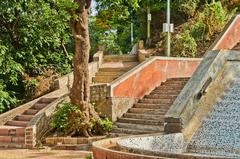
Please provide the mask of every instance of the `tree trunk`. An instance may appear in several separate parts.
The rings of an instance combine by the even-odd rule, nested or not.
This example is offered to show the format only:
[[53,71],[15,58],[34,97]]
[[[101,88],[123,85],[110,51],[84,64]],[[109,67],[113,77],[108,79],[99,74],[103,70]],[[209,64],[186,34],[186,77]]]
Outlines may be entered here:
[[83,129],[83,134],[88,137],[90,133],[88,124],[91,116],[97,120],[99,119],[99,118],[93,107],[91,106],[90,101],[90,91],[89,74],[88,63],[89,59],[90,43],[89,39],[88,20],[89,12],[91,1],[92,0],[75,0],[75,1],[79,6],[79,7],[75,12],[74,14],[77,15],[77,19],[72,20],[72,26],[75,42],[75,50],[74,63],[73,61],[74,67],[74,79],[72,88],[70,94],[71,103],[80,107],[78,108],[83,112],[84,116],[84,122],[82,123]]

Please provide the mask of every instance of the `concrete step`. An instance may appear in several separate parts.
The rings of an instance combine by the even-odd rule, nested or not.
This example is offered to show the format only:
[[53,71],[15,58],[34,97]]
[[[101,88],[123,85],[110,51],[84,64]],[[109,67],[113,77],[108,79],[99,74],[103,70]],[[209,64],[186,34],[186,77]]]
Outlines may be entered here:
[[105,55],[103,59],[105,63],[106,62],[121,62],[119,61],[124,62],[134,62],[138,61],[138,60],[137,56],[133,55]]
[[127,118],[122,118],[124,117],[120,118],[116,121],[123,123],[139,124],[150,125],[159,125],[163,126],[164,122],[163,124],[163,121],[159,120],[151,120],[141,119]]
[[37,102],[40,103],[44,103],[49,104],[58,98],[42,98]]
[[33,115],[37,114],[39,110],[33,109],[29,109],[27,110],[22,114],[27,115]]
[[144,134],[151,134],[156,132],[150,131],[141,130],[131,129],[120,128],[116,127],[118,128],[114,128],[112,132],[113,133],[114,133],[116,137],[117,135],[115,134],[129,134],[133,135]]
[[25,137],[21,137],[7,136],[0,136],[0,143],[24,143],[25,141]]
[[97,72],[95,76],[110,76],[108,75],[112,76],[116,76],[116,77],[120,76],[125,73],[125,71],[113,72],[108,72],[100,71],[98,72]]
[[163,90],[155,90],[150,93],[150,95],[163,95],[161,94],[169,95],[167,94],[176,95],[180,95],[178,94],[182,91],[180,90],[167,90],[161,89]]
[[162,83],[162,84],[166,85],[171,84],[185,84],[189,81],[187,80],[168,80]]
[[145,95],[144,98],[147,99],[176,99],[177,95],[169,95],[171,94],[167,95],[160,95],[157,94],[153,95]]
[[33,115],[19,115],[17,116],[13,119],[20,121],[29,121],[35,116]]
[[40,110],[46,107],[48,104],[44,103],[38,103],[34,104],[32,108],[35,109]]
[[89,151],[91,149],[91,145],[89,144],[73,144],[75,145],[71,144],[62,144],[58,145],[53,146],[55,147],[50,147],[54,150],[72,150],[85,151]]
[[170,106],[169,104],[157,104],[143,103],[138,103],[134,105],[133,108],[139,108],[154,109],[158,109],[167,110],[171,107]]
[[0,136],[25,136],[25,128],[16,127],[12,126],[1,126],[0,129]]
[[170,85],[168,86],[160,86],[155,89],[156,90],[182,90],[183,89],[184,85],[183,86],[179,85],[181,86],[174,86]]
[[124,123],[116,122],[115,125],[119,128],[129,129],[140,130],[147,131],[160,132],[164,131],[164,127],[162,126],[150,125],[138,124]]
[[99,72],[125,72],[129,71],[132,67],[123,67],[115,68],[111,68],[105,67],[107,68],[101,68],[100,67]]
[[115,78],[103,78],[93,77],[93,82],[96,83],[108,83],[112,82]]
[[187,82],[190,78],[191,77],[180,77],[178,78],[171,78],[167,79],[167,82],[178,81],[183,81]]
[[156,115],[142,114],[130,113],[126,113],[122,116],[125,118],[131,118],[140,119],[155,120],[164,120],[164,115]]
[[24,143],[18,143],[10,142],[6,144],[5,142],[0,142],[0,148],[3,149],[25,149],[26,147]]
[[130,113],[134,113],[139,114],[137,113],[144,114],[144,113],[147,114],[162,115],[165,115],[167,111],[165,108],[165,110],[163,109],[153,109],[139,108],[131,108],[127,111]]
[[15,126],[26,127],[28,123],[27,121],[22,121],[10,120],[12,121],[8,121],[5,125],[11,126]]
[[169,104],[169,105],[173,103],[174,100],[172,99],[143,99],[139,100],[139,103],[143,103],[158,104]]

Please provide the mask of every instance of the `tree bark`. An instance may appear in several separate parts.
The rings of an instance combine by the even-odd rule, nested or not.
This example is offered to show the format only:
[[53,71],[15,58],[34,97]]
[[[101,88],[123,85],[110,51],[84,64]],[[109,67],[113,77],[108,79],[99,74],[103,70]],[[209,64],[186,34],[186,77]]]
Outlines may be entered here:
[[91,0],[75,0],[75,1],[79,6],[79,7],[75,12],[74,14],[77,15],[77,19],[75,19],[71,22],[75,41],[75,54],[73,63],[74,65],[74,79],[72,88],[70,94],[71,103],[80,107],[78,108],[83,112],[84,116],[84,121],[82,122],[83,130],[83,134],[88,137],[91,133],[89,129],[89,125],[90,117],[96,119],[94,120],[98,120],[100,119],[98,115],[93,108],[90,103],[90,93],[89,72],[88,65],[89,59],[90,43],[89,39],[88,20],[89,13],[91,2]]

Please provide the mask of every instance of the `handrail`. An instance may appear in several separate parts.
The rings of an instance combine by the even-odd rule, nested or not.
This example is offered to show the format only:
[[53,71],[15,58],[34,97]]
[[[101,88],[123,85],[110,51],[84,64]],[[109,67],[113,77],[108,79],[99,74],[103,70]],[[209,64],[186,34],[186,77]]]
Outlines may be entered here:
[[135,75],[140,72],[150,64],[157,60],[164,60],[171,61],[175,60],[180,61],[199,61],[199,62],[203,59],[201,58],[187,58],[171,57],[166,57],[155,56],[151,57],[145,61],[138,65],[132,69],[115,80],[113,81],[109,84],[110,88],[110,95],[113,96],[114,96],[113,89],[128,79],[132,76]]

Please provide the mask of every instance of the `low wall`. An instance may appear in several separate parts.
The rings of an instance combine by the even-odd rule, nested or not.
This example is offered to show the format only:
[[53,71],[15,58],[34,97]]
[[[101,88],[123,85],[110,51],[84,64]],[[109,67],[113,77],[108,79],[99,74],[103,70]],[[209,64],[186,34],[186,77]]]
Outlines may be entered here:
[[[97,72],[98,72],[99,68],[101,65],[103,61],[103,53],[102,51],[98,51],[95,55],[94,53],[94,61],[90,63],[89,64],[89,75],[90,83],[92,83],[92,77],[94,77]],[[60,89],[66,86],[71,87],[73,83],[73,72],[70,73],[60,78],[56,81],[56,86],[59,90]]]
[[132,153],[131,153],[126,150],[122,150],[121,148],[117,147],[117,141],[121,139],[122,138],[116,138],[112,139],[107,139],[98,141],[93,143],[92,152],[93,150],[93,155],[94,159],[171,159],[175,158],[180,159],[231,159],[231,158],[220,156],[209,156],[200,154],[186,153],[179,154],[173,153],[162,153],[155,156],[153,155],[155,154],[148,154],[146,150],[139,150],[138,152]]
[[[223,69],[227,61],[240,61],[240,52],[234,51],[227,51],[221,50],[223,51],[212,51],[207,54],[198,68],[177,98],[165,116],[165,132],[169,133],[180,132],[184,132],[185,138],[187,135],[187,141],[190,136],[189,131],[183,129],[187,128],[191,123],[191,129],[195,127],[197,123],[192,123],[190,122],[194,115],[197,111],[202,98],[205,98],[205,95],[208,95],[207,92],[209,88],[214,86],[214,82],[218,81],[217,78]],[[204,115],[196,119],[199,123]],[[230,78],[235,78],[232,74]],[[211,98],[214,101],[215,96]],[[223,90],[223,87],[218,89]],[[222,79],[223,82],[222,85],[224,84],[224,80]],[[225,76],[221,78],[226,78]]]
[[223,31],[211,46],[209,49],[210,50],[215,50],[228,49],[232,49],[236,44],[240,42],[240,15],[236,15],[232,17],[232,18],[226,26]]
[[122,97],[141,98],[146,94],[152,91],[155,87],[159,85],[163,82],[168,78],[187,77],[191,77],[192,74],[198,66],[201,61],[201,59],[193,58],[181,58],[161,57],[152,57],[136,67],[132,70],[126,74],[125,74],[116,81],[113,81],[110,85],[111,93],[111,97]]
[[[66,98],[68,95],[68,90],[60,92],[59,93],[56,100],[54,101],[45,108],[41,110],[31,119],[29,123],[25,129],[25,144],[27,148],[33,148],[37,146],[38,142],[40,142],[42,138],[49,129],[51,129],[50,123],[52,115],[54,114],[57,108],[58,104],[62,103]],[[65,92],[65,94],[63,93],[61,92]]]

